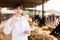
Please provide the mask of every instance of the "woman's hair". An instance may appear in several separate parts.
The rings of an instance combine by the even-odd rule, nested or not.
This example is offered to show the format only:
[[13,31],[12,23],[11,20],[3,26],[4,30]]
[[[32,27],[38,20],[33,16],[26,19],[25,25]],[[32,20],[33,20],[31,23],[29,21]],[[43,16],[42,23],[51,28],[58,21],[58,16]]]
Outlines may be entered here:
[[15,3],[13,7],[15,9],[19,7],[22,9],[22,4],[20,3]]

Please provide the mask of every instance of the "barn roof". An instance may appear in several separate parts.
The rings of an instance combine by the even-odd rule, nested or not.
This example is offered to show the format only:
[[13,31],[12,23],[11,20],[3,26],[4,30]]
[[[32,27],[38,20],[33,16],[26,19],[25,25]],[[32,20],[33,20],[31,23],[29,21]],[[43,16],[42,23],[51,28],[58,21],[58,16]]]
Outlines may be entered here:
[[[19,2],[23,4],[23,7],[27,8],[28,7],[36,7],[38,5],[42,4],[42,0],[0,0],[0,6],[3,7],[13,7],[13,4],[17,2]],[[44,3],[48,1],[49,0],[44,0],[43,4]]]

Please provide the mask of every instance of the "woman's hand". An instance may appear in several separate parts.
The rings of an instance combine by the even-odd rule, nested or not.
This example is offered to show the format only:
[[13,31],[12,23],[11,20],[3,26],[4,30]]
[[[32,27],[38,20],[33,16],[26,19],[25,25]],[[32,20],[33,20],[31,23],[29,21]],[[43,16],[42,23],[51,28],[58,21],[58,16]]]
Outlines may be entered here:
[[29,31],[24,31],[25,34],[29,34]]
[[16,21],[17,20],[13,17],[10,25],[13,25]]

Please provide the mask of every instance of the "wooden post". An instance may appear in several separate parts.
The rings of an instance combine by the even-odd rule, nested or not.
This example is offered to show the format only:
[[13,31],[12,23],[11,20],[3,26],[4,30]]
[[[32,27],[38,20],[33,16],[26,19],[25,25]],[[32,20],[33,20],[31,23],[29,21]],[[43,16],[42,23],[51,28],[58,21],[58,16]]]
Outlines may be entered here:
[[44,17],[44,0],[42,0],[42,17]]

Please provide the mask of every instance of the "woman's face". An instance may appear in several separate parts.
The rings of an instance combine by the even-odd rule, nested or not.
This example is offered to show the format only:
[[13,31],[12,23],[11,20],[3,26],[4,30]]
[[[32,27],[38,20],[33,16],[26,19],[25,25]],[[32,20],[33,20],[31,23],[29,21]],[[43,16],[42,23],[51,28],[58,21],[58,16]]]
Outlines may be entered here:
[[15,14],[20,15],[22,13],[22,9],[20,7],[16,7],[18,8],[14,9]]

